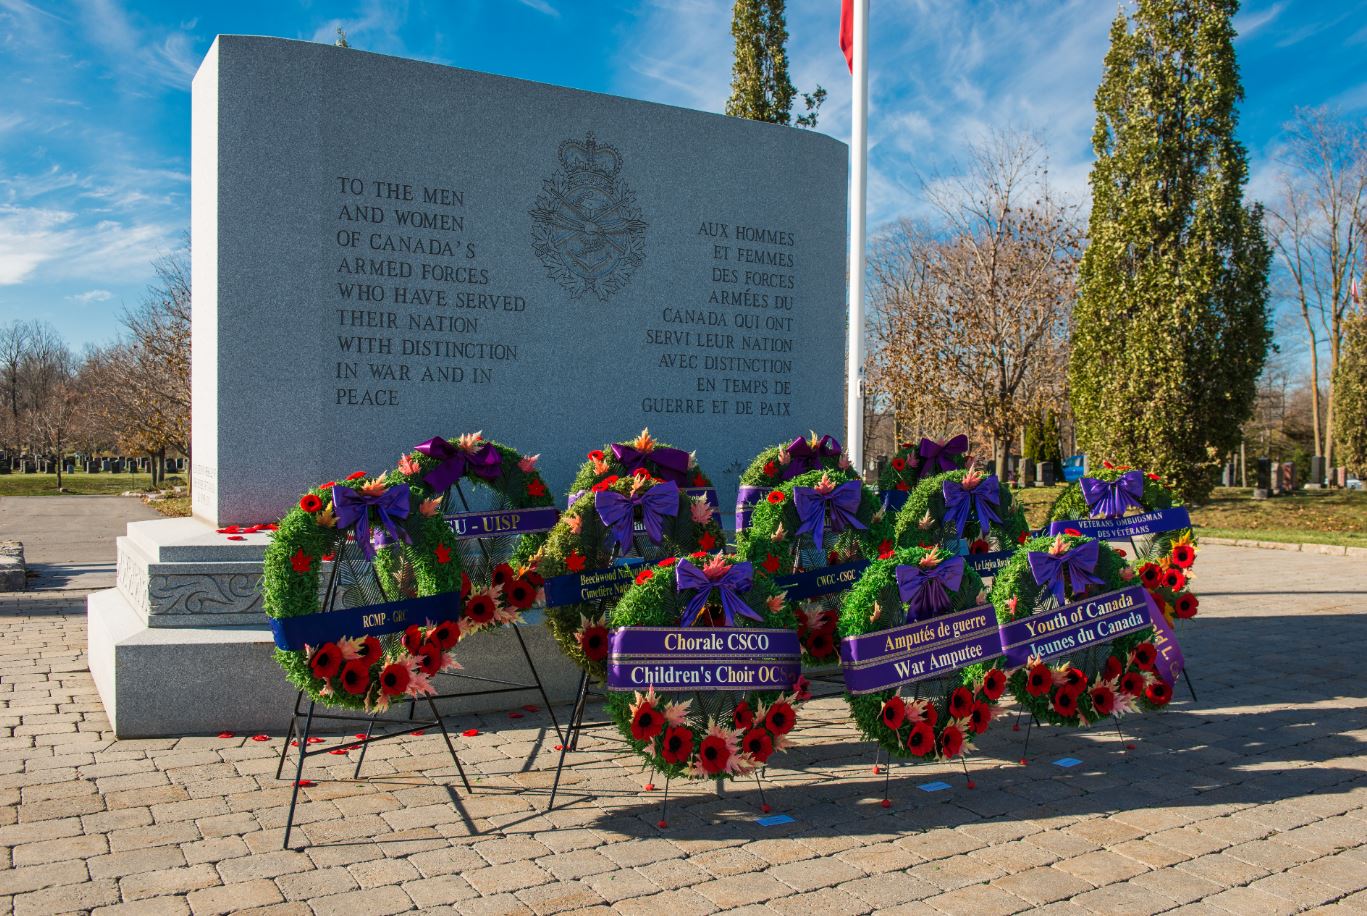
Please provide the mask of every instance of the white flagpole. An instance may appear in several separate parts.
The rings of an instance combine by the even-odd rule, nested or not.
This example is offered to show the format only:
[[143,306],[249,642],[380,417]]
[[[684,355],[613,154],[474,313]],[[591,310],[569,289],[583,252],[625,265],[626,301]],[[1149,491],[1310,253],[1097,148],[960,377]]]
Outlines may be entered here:
[[847,368],[847,422],[845,448],[856,473],[864,471],[863,438],[864,414],[863,382],[864,378],[864,283],[865,261],[868,81],[867,50],[869,0],[853,0],[853,78],[850,156],[850,225]]

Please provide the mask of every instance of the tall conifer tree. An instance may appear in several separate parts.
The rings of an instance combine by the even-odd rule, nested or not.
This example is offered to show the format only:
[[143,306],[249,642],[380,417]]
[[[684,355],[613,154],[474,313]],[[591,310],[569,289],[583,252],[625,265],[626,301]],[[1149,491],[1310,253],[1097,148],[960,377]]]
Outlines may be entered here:
[[1242,92],[1232,41],[1237,0],[1138,0],[1131,24],[1121,12],[1114,21],[1096,104],[1089,243],[1082,259],[1069,376],[1079,441],[1095,465],[1107,458],[1164,473],[1186,499],[1199,501],[1209,494],[1216,461],[1239,446],[1241,424],[1249,417],[1270,339],[1267,278],[1270,256],[1259,205],[1245,206],[1246,152],[1234,135]]
[[[735,42],[732,89],[724,111],[727,115],[785,125],[790,123],[792,106],[797,92],[789,76],[786,45],[788,40],[784,0],[736,0],[733,10],[732,32]],[[802,127],[815,127],[819,108],[827,93],[819,85],[811,94],[803,93],[807,114],[798,116],[795,123]]]

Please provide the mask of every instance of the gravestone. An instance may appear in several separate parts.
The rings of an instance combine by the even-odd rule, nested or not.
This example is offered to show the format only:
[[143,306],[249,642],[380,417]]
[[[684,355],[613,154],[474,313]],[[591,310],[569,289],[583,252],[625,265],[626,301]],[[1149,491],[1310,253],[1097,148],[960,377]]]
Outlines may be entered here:
[[1310,469],[1308,478],[1306,482],[1307,488],[1314,489],[1322,488],[1325,482],[1327,465],[1325,457],[1320,455],[1313,455],[1310,459]]
[[1348,476],[1347,468],[1344,466],[1339,466],[1334,469],[1333,481],[1335,486],[1342,488],[1346,487]]
[[[540,467],[552,489],[564,494],[586,450],[649,427],[655,436],[695,451],[716,477],[722,506],[734,502],[736,476],[758,450],[807,430],[843,429],[847,147],[829,137],[806,131],[304,42],[220,35],[195,76],[192,93],[192,518],[133,523],[119,545],[119,588],[90,597],[89,664],[117,734],[127,736],[282,727],[293,695],[273,660],[258,585],[266,534],[221,534],[216,528],[274,521],[310,486],[353,470],[384,471],[418,441],[476,430],[542,457]],[[522,629],[552,694],[571,694],[578,674],[539,625]],[[507,630],[481,636],[478,651],[460,654],[468,672],[499,675],[522,658]]]
[[1056,484],[1055,466],[1053,461],[1041,461],[1036,466],[1036,477],[1035,481],[1038,486],[1047,487],[1052,487]]

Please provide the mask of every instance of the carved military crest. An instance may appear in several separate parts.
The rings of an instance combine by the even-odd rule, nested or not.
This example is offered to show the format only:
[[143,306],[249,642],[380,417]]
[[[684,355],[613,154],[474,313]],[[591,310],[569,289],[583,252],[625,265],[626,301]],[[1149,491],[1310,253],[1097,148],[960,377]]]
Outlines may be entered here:
[[603,302],[625,286],[644,259],[644,236],[648,227],[635,203],[635,195],[619,177],[624,159],[615,147],[598,142],[590,132],[583,141],[568,138],[558,146],[560,168],[546,181],[530,213],[532,220],[533,249],[547,269],[547,275],[555,279],[577,299],[590,292]]

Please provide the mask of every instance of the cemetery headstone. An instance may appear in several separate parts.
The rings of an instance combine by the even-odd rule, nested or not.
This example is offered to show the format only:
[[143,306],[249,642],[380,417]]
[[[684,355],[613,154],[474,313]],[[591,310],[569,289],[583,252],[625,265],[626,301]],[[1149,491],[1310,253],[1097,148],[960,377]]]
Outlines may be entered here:
[[1042,461],[1037,464],[1036,469],[1036,484],[1043,487],[1052,487],[1056,484],[1055,466],[1053,461]]
[[1326,478],[1326,461],[1324,456],[1319,455],[1315,455],[1310,457],[1310,467],[1309,476],[1306,482],[1307,487],[1313,489],[1317,489],[1322,487]]
[[1334,485],[1340,488],[1346,487],[1348,475],[1346,466],[1339,466],[1334,469]]

